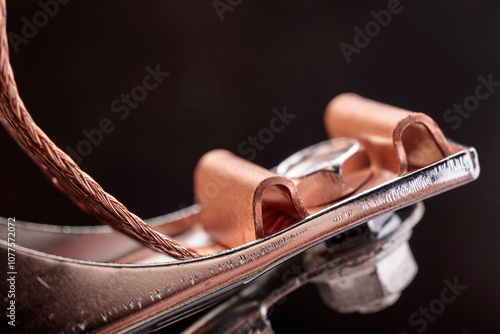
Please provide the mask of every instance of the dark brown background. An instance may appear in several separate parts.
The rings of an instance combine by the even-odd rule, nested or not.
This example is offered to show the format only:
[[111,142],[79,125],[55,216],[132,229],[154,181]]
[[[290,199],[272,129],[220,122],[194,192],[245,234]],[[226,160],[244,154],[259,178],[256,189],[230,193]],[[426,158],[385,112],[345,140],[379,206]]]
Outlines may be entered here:
[[[197,160],[204,152],[216,148],[225,148],[237,153],[238,144],[268,125],[273,107],[284,107],[297,116],[253,161],[270,168],[292,152],[326,138],[322,124],[322,113],[330,99],[342,92],[351,91],[373,99],[428,114],[433,117],[449,137],[478,149],[483,174],[477,182],[426,201],[427,213],[415,231],[411,245],[420,268],[419,274],[394,307],[373,315],[339,315],[324,307],[313,287],[307,287],[293,294],[273,312],[272,319],[277,333],[299,332],[332,333],[417,333],[408,322],[409,315],[439,296],[445,279],[458,278],[459,283],[469,286],[465,292],[428,326],[426,333],[497,333],[500,329],[498,317],[500,290],[498,209],[500,205],[497,189],[500,185],[498,152],[500,89],[488,99],[456,130],[443,120],[443,111],[474,93],[479,74],[500,80],[500,1],[401,1],[403,9],[348,65],[338,46],[343,41],[353,44],[354,26],[362,27],[371,19],[370,10],[386,9],[388,1],[244,1],[220,20],[210,1],[73,1],[60,7],[59,13],[11,58],[21,94],[34,119],[60,147],[74,146],[83,139],[82,130],[95,128],[103,117],[111,118],[117,127],[80,165],[136,214],[146,218],[172,211],[192,202],[192,172]],[[97,222],[82,213],[50,184],[4,131],[0,129],[0,204],[0,215],[38,223],[88,225]],[[111,102],[143,81],[146,66],[158,65],[171,75],[122,121],[110,110]],[[8,4],[8,31],[20,34],[23,15],[30,19],[41,8],[34,0],[10,0]],[[188,324],[190,320],[174,325],[168,332],[177,332]]]

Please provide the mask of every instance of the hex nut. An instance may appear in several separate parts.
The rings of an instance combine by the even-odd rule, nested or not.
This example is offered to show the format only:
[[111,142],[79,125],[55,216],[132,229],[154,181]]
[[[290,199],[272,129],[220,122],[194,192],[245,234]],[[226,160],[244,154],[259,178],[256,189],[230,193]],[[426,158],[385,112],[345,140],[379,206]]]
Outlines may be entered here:
[[315,280],[319,293],[326,305],[335,310],[342,313],[358,312],[363,313],[370,313],[379,311],[395,303],[399,297],[402,290],[408,286],[416,275],[418,268],[412,253],[407,242],[402,242],[396,249],[383,251],[373,258],[357,263],[347,263],[324,274],[320,280]]

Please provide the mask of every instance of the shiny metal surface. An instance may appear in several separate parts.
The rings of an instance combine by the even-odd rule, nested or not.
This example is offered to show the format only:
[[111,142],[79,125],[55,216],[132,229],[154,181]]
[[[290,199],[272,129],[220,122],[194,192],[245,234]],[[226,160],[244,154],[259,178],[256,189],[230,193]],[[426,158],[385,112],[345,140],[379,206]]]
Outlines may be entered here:
[[322,142],[301,150],[295,153],[280,163],[276,168],[276,173],[289,178],[303,178],[311,174],[322,170],[331,171],[341,175],[342,164],[357,152],[359,152],[362,148],[358,141],[348,138],[337,138]]
[[391,305],[397,301],[401,293],[410,283],[416,275],[418,268],[409,246],[408,241],[411,235],[411,230],[388,240],[385,247],[379,249],[375,252],[366,246],[358,249],[356,255],[351,255],[352,259],[325,273],[321,277],[314,279],[324,303],[337,312],[348,313],[354,312],[365,313],[371,313],[379,311]]
[[297,188],[306,207],[310,208],[332,203],[352,193],[361,187],[372,175],[372,170],[364,147],[356,140],[348,138],[334,138],[303,149],[290,156],[278,165],[275,170],[277,174],[290,178],[297,184]]
[[[16,225],[17,236],[16,244],[33,250],[45,253],[74,259],[103,262],[114,262],[124,257],[128,254],[144,249],[143,245],[107,225],[97,226],[61,226],[31,223],[17,220]],[[184,233],[193,227],[193,223],[186,223],[185,217],[198,215],[199,210],[198,206],[192,206],[180,211],[145,220],[149,224],[154,228],[163,230],[174,236]],[[7,241],[7,219],[0,216],[0,238]],[[162,261],[174,259],[165,254],[158,253],[158,256],[162,256]]]
[[[373,264],[381,262],[386,258],[385,254],[389,254],[393,257],[399,255],[400,245],[405,244],[412,229],[422,217],[424,211],[422,202],[393,213],[389,213],[385,218],[400,222],[385,238],[377,238],[365,223],[355,228],[340,234],[283,263],[257,279],[251,284],[245,287],[234,296],[219,305],[183,332],[183,334],[192,334],[267,333],[273,333],[272,325],[268,318],[270,311],[274,305],[285,298],[290,293],[308,283],[315,283],[319,285],[319,290],[328,305],[343,306],[343,308],[334,307],[338,311],[345,311],[345,305],[363,301],[355,297],[365,293],[374,285],[369,284],[365,287],[357,284],[356,277],[349,277],[341,273],[356,263],[368,263]],[[354,288],[346,296],[347,300],[341,300],[330,293],[338,291],[339,286],[325,287],[325,280],[334,284],[330,278],[325,278],[340,273],[346,281],[345,285]],[[389,306],[399,295],[395,293],[379,299],[385,303],[377,303],[378,309]],[[399,272],[402,268],[397,263],[393,263],[389,266],[395,269],[394,276],[386,274],[384,278],[400,281]],[[365,312],[367,309],[349,310]],[[354,265],[355,269],[360,269],[360,265]],[[289,319],[292,324],[295,320]],[[397,287],[391,283],[392,288]],[[374,306],[370,310],[375,311]]]
[[[191,260],[151,264],[115,264],[84,261],[54,256],[21,247],[17,249],[17,269],[22,275],[18,275],[19,299],[18,319],[25,331],[64,332],[98,331],[103,333],[122,332],[134,330],[149,331],[165,325],[210,304],[301,252],[383,213],[399,209],[476,179],[480,173],[475,149],[462,147],[458,152],[429,165],[352,196],[312,215],[293,225],[272,235],[229,250]],[[5,257],[7,250],[6,241],[1,240],[0,254]],[[6,283],[2,282],[2,289]]]

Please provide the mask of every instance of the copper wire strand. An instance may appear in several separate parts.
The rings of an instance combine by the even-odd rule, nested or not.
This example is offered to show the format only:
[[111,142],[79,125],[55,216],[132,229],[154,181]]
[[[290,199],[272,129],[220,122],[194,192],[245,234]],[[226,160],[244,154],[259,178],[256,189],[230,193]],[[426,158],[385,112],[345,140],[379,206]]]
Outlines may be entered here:
[[197,256],[199,254],[189,250],[171,238],[156,231],[136,215],[131,212],[121,203],[111,195],[106,192],[93,178],[83,171],[79,167],[68,155],[54,144],[49,138],[34,122],[19,95],[12,68],[10,63],[6,25],[6,0],[1,0],[0,28],[0,121],[10,135],[30,158],[34,161],[54,185],[71,199],[84,211],[93,216],[102,223],[106,224],[130,236],[145,245],[153,249],[167,254],[179,259],[189,259]]

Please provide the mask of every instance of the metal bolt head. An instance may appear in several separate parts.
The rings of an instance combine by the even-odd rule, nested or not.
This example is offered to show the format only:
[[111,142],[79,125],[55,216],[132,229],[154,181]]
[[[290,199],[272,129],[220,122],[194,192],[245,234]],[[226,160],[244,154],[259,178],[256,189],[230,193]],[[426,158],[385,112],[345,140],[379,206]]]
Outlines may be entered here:
[[333,202],[352,193],[367,181],[371,175],[370,163],[364,148],[358,141],[348,138],[335,138],[314,145],[297,152],[286,159],[276,167],[276,173],[292,179],[296,184],[306,207],[315,207]]
[[321,279],[316,280],[318,290],[325,304],[338,312],[347,313],[353,312],[368,313],[376,312],[385,308],[397,301],[402,290],[406,288],[416,275],[418,268],[408,244],[406,241],[389,252],[383,252],[377,256],[365,262],[349,263],[324,274]]

